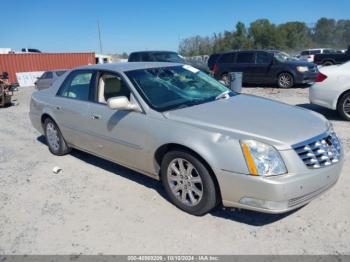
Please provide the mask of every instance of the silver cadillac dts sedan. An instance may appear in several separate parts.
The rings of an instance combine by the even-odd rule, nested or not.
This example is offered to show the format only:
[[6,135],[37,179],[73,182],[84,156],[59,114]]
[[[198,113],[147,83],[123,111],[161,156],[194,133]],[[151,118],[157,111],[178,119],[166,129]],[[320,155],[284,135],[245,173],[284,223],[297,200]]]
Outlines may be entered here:
[[343,160],[341,145],[329,122],[322,116],[314,112],[255,96],[235,93],[206,74],[188,65],[169,63],[121,63],[87,66],[69,71],[48,89],[33,93],[30,105],[30,116],[33,126],[46,137],[49,150],[56,155],[65,155],[73,148],[85,151],[125,166],[161,181],[171,202],[182,210],[195,215],[203,215],[221,203],[225,206],[241,208],[270,213],[281,213],[303,206],[335,184],[340,174]]

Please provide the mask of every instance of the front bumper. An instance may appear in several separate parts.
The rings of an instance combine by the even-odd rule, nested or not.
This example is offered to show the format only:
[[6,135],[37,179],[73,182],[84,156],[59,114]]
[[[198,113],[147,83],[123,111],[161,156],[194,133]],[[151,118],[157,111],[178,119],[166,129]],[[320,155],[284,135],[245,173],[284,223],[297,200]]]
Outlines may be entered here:
[[343,162],[342,158],[338,163],[331,166],[318,169],[311,169],[307,172],[302,174],[287,174],[278,176],[266,177],[258,177],[230,172],[221,170],[215,170],[219,173],[218,179],[224,206],[229,207],[233,207],[246,209],[268,213],[284,213],[302,206],[308,203],[333,186],[337,181],[341,172]]

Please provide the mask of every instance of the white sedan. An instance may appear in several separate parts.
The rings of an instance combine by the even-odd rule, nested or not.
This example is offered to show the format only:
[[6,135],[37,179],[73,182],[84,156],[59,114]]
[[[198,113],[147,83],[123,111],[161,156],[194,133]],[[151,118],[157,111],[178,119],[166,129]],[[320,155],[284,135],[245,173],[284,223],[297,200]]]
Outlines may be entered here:
[[350,61],[341,65],[339,65],[324,67],[319,68],[319,72],[317,77],[316,82],[309,90],[309,98],[311,103],[319,105],[333,110],[337,110],[342,117],[350,122]]

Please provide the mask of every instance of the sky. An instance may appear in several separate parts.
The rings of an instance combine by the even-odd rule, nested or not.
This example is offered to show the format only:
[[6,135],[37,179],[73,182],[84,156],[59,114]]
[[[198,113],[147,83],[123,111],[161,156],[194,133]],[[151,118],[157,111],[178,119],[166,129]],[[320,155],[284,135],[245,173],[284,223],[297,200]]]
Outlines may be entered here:
[[140,50],[170,50],[177,51],[180,40],[194,35],[209,36],[225,30],[233,30],[238,21],[244,22],[247,26],[256,19],[265,18],[276,24],[292,21],[304,21],[310,26],[322,17],[338,19],[350,19],[350,0],[344,0],[283,0],[109,0],[18,0],[0,0],[1,12],[1,23],[0,48],[7,47],[19,52],[21,48],[36,48],[46,52],[56,52],[99,51],[97,20],[100,24],[103,53],[109,54],[135,51]]

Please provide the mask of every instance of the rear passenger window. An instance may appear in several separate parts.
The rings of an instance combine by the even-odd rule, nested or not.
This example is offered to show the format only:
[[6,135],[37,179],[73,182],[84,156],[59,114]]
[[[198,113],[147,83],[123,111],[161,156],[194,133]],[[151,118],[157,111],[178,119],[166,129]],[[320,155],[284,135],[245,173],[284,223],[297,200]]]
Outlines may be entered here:
[[238,53],[237,56],[237,63],[253,63],[251,64],[255,63],[254,53],[252,52],[241,52],[243,53]]
[[314,50],[310,51],[310,54],[315,55],[316,54],[320,54],[321,52],[321,50]]
[[51,72],[47,72],[45,78],[46,79],[52,79],[53,77],[53,73]]
[[128,61],[131,62],[135,62],[140,60],[140,54],[138,53],[132,53],[129,57]]
[[147,62],[152,61],[152,59],[149,53],[142,53],[141,56],[141,61]]
[[225,53],[227,54],[222,54],[219,59],[219,62],[222,63],[234,63],[235,59],[235,53]]
[[89,99],[90,89],[90,85],[92,80],[93,72],[73,72],[66,80],[61,87],[58,92],[58,96],[70,98],[79,100],[88,101]]

